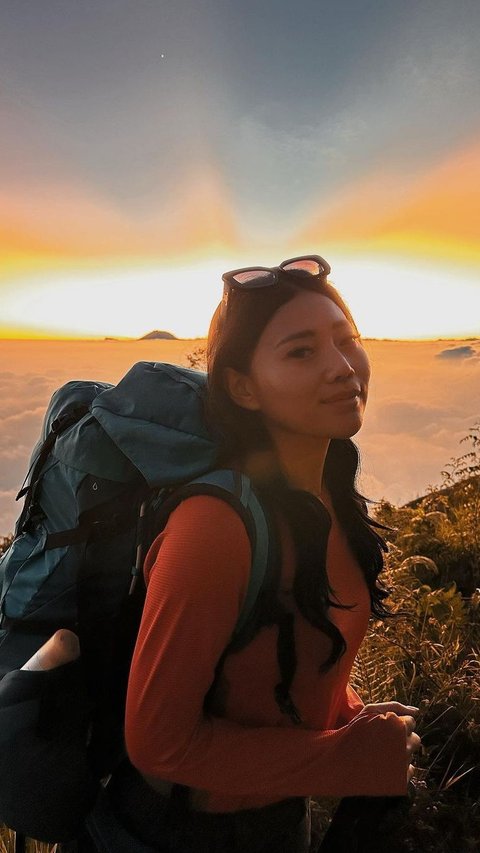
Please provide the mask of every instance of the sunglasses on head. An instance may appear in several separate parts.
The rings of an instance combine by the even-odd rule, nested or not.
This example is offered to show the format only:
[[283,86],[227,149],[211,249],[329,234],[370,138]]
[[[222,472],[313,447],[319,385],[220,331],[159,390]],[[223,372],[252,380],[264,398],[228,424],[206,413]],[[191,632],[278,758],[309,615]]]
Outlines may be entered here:
[[331,267],[325,259],[318,255],[305,255],[282,261],[277,267],[249,267],[238,269],[224,273],[222,277],[224,284],[224,297],[231,289],[242,290],[251,290],[271,286],[277,282],[280,270],[300,279],[311,278],[325,280],[331,271]]

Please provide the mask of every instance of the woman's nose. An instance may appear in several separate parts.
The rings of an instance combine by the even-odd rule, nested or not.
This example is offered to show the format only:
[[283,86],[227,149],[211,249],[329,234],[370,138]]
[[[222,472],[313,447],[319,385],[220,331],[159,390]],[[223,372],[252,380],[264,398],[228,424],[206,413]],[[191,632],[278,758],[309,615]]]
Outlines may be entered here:
[[325,369],[325,379],[330,382],[346,379],[355,373],[355,369],[354,368],[346,356],[338,350],[336,349],[332,353]]

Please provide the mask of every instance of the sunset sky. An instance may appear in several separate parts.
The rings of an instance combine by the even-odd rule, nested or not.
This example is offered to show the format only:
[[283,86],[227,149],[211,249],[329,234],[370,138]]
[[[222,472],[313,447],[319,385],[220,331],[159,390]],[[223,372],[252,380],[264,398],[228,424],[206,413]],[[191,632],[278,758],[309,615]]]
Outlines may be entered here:
[[472,0],[104,0],[0,0],[0,117],[1,121],[0,194],[0,337],[139,336],[161,327],[181,337],[203,336],[220,293],[223,270],[249,264],[273,265],[298,253],[313,252],[326,256],[332,267],[331,278],[351,307],[362,333],[367,337],[422,338],[480,337],[480,3]]

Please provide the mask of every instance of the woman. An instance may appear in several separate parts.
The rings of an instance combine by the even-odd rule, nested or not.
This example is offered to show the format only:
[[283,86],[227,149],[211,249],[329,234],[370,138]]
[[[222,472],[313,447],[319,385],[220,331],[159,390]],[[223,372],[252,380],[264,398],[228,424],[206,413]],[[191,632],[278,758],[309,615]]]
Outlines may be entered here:
[[[331,267],[318,255],[284,261],[279,267],[239,270],[224,274],[224,297],[213,318],[208,339],[208,412],[223,437],[219,466],[236,468],[250,476],[275,524],[279,548],[277,587],[264,594],[264,610],[249,642],[225,659],[221,673],[214,673],[235,624],[247,587],[251,557],[249,540],[241,519],[231,507],[213,496],[190,496],[171,515],[166,529],[155,541],[146,559],[147,598],[132,664],[126,710],[126,748],[133,767],[110,790],[110,806],[129,833],[139,841],[138,850],[304,853],[309,849],[309,796],[397,796],[406,794],[412,756],[421,743],[414,730],[416,709],[393,702],[365,706],[347,681],[371,613],[381,618],[388,614],[382,602],[388,592],[377,584],[385,544],[367,514],[365,501],[354,488],[359,456],[351,438],[362,426],[370,374],[369,362],[351,314],[327,278]],[[279,697],[279,623],[290,626],[291,669],[289,689]],[[208,710],[203,703],[213,682]]]

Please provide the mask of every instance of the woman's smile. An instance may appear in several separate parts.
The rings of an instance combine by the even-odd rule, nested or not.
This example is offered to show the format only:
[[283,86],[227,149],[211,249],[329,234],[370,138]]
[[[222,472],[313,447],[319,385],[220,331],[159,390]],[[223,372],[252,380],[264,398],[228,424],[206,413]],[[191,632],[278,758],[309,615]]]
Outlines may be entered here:
[[320,401],[326,403],[340,402],[345,401],[357,399],[361,393],[361,388],[355,387],[349,390],[346,390],[342,393],[337,394],[330,397]]
[[333,400],[322,401],[322,405],[327,405],[338,406],[343,405],[352,406],[356,406],[360,404],[360,398],[358,394],[354,396],[344,397],[339,399]]

